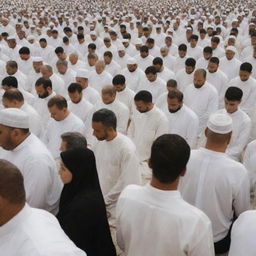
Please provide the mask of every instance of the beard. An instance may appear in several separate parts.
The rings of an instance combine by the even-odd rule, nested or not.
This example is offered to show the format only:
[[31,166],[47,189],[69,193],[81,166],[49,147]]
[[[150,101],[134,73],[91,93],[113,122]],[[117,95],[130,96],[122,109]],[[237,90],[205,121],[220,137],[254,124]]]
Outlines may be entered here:
[[174,113],[178,112],[181,108],[181,107],[177,108],[176,110],[168,109],[170,113]]
[[194,84],[194,87],[198,89],[202,87],[203,85]]
[[43,99],[49,96],[49,92],[48,91],[44,92],[42,95],[38,95],[39,97],[39,98]]

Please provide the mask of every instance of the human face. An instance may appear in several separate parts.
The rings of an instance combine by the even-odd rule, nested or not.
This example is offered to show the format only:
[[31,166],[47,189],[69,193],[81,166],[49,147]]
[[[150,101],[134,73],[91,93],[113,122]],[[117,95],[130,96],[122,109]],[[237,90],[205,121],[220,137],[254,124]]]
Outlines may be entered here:
[[41,71],[42,76],[45,78],[49,78],[52,74],[45,66],[42,66],[40,71]]
[[146,58],[149,54],[149,52],[143,51],[144,52],[140,52],[140,56],[143,58]]
[[15,108],[18,106],[15,104],[15,100],[12,101],[7,99],[8,98],[3,97],[2,99],[2,103],[5,108]]
[[227,59],[229,60],[233,59],[233,58],[235,54],[233,51],[227,50],[225,54]]
[[196,47],[197,43],[198,42],[194,39],[191,39],[190,41],[190,45],[192,48]]
[[102,96],[102,100],[104,104],[111,104],[115,99],[115,95],[111,95],[107,93],[103,93]]
[[207,52],[203,52],[203,55],[206,60],[209,60],[212,56],[212,54]]
[[127,65],[128,70],[131,72],[132,72],[136,71],[137,67],[137,64],[131,64]]
[[151,103],[145,103],[142,101],[135,101],[136,109],[141,113],[145,113],[149,111],[150,109],[150,107]]
[[104,65],[100,64],[96,64],[95,67],[96,72],[97,74],[101,74],[104,70]]
[[247,81],[249,78],[251,74],[252,73],[245,71],[241,70],[240,69],[239,74],[241,81]]
[[168,108],[169,112],[174,113],[178,111],[182,106],[182,102],[179,102],[177,98],[173,98],[173,99],[168,98],[167,100],[168,104]]
[[53,106],[48,108],[48,109],[50,113],[52,118],[57,121],[61,121],[65,119],[67,110],[66,108],[60,109],[56,107],[58,106],[54,105]]
[[13,68],[8,65],[6,65],[6,70],[7,74],[11,76],[11,75],[15,74],[17,70],[15,69],[17,68]]
[[73,177],[72,173],[68,170],[62,161],[60,161],[60,163],[59,174],[61,179],[64,184],[67,184],[71,182]]
[[65,74],[67,70],[67,66],[60,64],[55,66],[57,66],[58,73],[59,72],[61,74]]
[[168,50],[166,49],[161,49],[160,52],[163,57],[166,57],[168,54]]
[[83,89],[87,88],[88,84],[88,79],[87,78],[77,77],[76,78],[76,82],[81,85]]
[[68,93],[70,98],[72,102],[76,104],[80,102],[83,96],[83,94],[78,92],[79,91],[77,91],[70,93],[71,92]]
[[11,150],[15,148],[16,146],[16,144],[14,140],[14,129],[12,128],[10,128],[0,124],[0,145],[3,149],[7,150]]
[[123,50],[119,50],[118,53],[119,57],[124,57],[125,55],[125,51]]
[[218,64],[211,62],[209,62],[208,65],[208,70],[211,74],[212,73],[216,72],[218,68]]
[[93,134],[96,138],[100,141],[106,140],[108,138],[108,134],[107,129],[101,122],[92,122]]
[[42,86],[44,85],[37,85],[39,86],[35,86],[36,92],[39,98],[43,98],[42,99],[47,97],[49,96],[49,92]]
[[116,84],[118,85],[114,85],[115,88],[117,92],[120,92],[124,90],[126,86],[124,85],[126,84]]
[[157,74],[149,73],[150,74],[146,74],[147,79],[151,82],[154,82],[156,80],[157,76]]
[[218,45],[218,43],[211,41],[211,47],[214,49],[216,49]]
[[172,44],[172,39],[168,38],[169,39],[165,39],[165,44],[168,46],[166,47],[170,47]]
[[73,55],[71,55],[70,57],[69,55],[69,60],[72,65],[75,65],[77,63],[78,59],[78,57]]
[[97,60],[97,58],[88,58],[88,63],[90,66],[94,66],[96,64]]
[[39,43],[41,47],[41,48],[45,48],[47,46],[47,42],[41,41]]
[[157,72],[161,72],[160,71],[162,67],[160,64],[154,64],[156,65],[152,65],[156,68]]
[[33,67],[36,73],[39,73],[43,64],[43,62],[33,62]]
[[68,149],[67,146],[67,142],[63,140],[61,142],[60,149],[58,149],[62,152],[66,151]]
[[111,58],[108,56],[104,56],[104,60],[105,64],[110,64],[111,62]]
[[202,73],[196,73],[194,74],[194,78],[193,80],[195,88],[201,88],[204,84],[206,80],[206,79],[203,75]]
[[238,107],[241,101],[232,101],[226,99],[226,98],[224,99],[225,103],[225,108],[228,114],[229,113],[231,114],[237,111],[238,109]]
[[190,66],[186,66],[185,64],[185,70],[187,74],[190,74],[194,71],[195,67]]
[[179,50],[178,53],[180,57],[180,58],[184,58],[186,55],[186,51],[183,51]]

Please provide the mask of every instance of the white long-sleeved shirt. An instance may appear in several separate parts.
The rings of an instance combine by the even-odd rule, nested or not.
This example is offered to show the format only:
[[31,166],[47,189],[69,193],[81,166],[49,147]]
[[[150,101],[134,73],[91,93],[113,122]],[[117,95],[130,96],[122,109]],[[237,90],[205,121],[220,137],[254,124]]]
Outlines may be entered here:
[[32,208],[26,204],[21,211],[5,224],[0,227],[0,251],[6,255],[11,256],[43,256],[50,256],[54,255],[59,256],[86,256],[86,253],[76,247],[74,243],[69,239],[60,226],[57,219],[51,214],[43,210]]
[[135,146],[131,140],[126,136],[118,132],[117,135],[113,140],[107,141],[99,141],[94,145],[93,149],[95,156],[99,179],[107,210],[112,216],[112,218],[115,218],[115,208],[119,195],[126,185],[131,184],[140,184],[140,178],[138,158],[136,154],[136,150]]
[[95,89],[100,93],[101,93],[101,91],[104,86],[111,85],[112,83],[112,77],[107,71],[103,71],[101,74],[97,74],[97,73],[95,70],[91,72],[88,81],[89,79],[89,86],[90,86]]
[[72,113],[70,112],[67,117],[63,120],[59,121],[57,121],[52,118],[50,118],[46,126],[44,133],[42,137],[42,140],[50,151],[56,160],[59,156],[60,152],[59,147],[60,149],[61,139],[61,135],[66,132],[79,132],[83,134],[84,134],[85,130],[85,127],[81,119]]
[[240,65],[243,64],[238,59],[234,57],[233,59],[229,60],[225,57],[224,57],[220,59],[219,69],[223,71],[227,76],[229,81],[238,76],[239,74]]
[[9,161],[15,165],[19,168],[24,178],[24,183],[26,194],[26,199],[29,204],[33,207],[40,208],[51,212],[56,214],[57,212],[58,202],[62,188],[62,183],[59,178],[55,162],[50,153],[43,143],[34,135],[30,134],[25,140],[14,149],[10,151],[1,150],[0,154],[1,158]]
[[197,116],[191,109],[184,105],[183,105],[180,110],[174,113],[170,113],[167,106],[164,112],[166,114],[169,124],[169,133],[173,134],[177,134],[183,137],[187,142],[190,146],[191,148],[195,148],[198,131],[199,125],[199,120]]
[[243,165],[229,158],[225,153],[217,152],[205,148],[201,148],[197,150],[192,150],[190,158],[187,167],[187,171],[184,177],[180,180],[179,189],[184,200],[202,210],[210,219],[212,223],[213,229],[214,242],[218,242],[226,236],[229,230],[234,214],[237,216],[244,211],[250,209],[249,179],[247,171]]
[[150,55],[149,55],[146,57],[145,58],[141,57],[140,53],[139,55],[136,55],[135,58],[137,60],[138,66],[144,73],[146,69],[146,68],[150,66],[152,66],[154,57]]
[[190,108],[198,115],[199,121],[199,134],[206,128],[206,124],[209,117],[211,113],[215,112],[218,108],[218,95],[217,91],[214,86],[208,83],[209,82],[204,82],[206,83],[200,88],[195,88],[194,84],[190,84],[186,89],[184,92],[184,103]]
[[184,68],[180,70],[179,70],[176,75],[177,86],[180,91],[184,92],[189,85],[193,82],[194,72],[193,72],[189,74],[185,71],[185,68]]
[[121,71],[121,74],[125,76],[126,82],[126,84],[129,88],[135,92],[139,92],[138,91],[141,85],[145,80],[145,73],[138,67],[134,72],[130,72],[127,67]]
[[239,217],[235,222],[232,228],[231,237],[231,243],[229,252],[228,256],[239,256],[241,255],[252,256],[256,255],[255,239],[256,233],[256,211],[254,210],[250,210],[241,214]]
[[157,189],[149,185],[145,186],[129,185],[121,194],[117,206],[117,241],[120,248],[124,251],[127,256],[141,255],[154,256],[164,256],[168,255],[183,256],[187,255],[194,256],[205,255],[214,256],[213,244],[211,223],[209,219],[203,212],[184,201],[178,191],[165,191]]
[[227,113],[226,109],[222,109],[217,112],[223,113],[229,115],[232,119],[232,135],[231,140],[227,148],[226,153],[235,160],[239,161],[240,159],[241,154],[243,151],[249,140],[251,129],[251,120],[247,114],[243,111],[240,109],[233,113]]

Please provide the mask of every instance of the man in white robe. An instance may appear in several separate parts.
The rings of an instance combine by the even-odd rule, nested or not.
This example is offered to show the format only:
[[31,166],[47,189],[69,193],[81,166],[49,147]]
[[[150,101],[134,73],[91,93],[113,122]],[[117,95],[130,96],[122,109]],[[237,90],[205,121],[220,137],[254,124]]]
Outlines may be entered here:
[[97,138],[98,142],[94,145],[93,150],[95,155],[98,174],[101,187],[109,218],[110,225],[115,227],[116,204],[121,191],[129,184],[140,184],[139,164],[135,146],[129,138],[122,134],[116,131],[117,121],[116,117],[113,111],[105,109],[100,109],[93,114],[92,121],[93,134]]
[[213,235],[216,255],[227,253],[230,245],[230,230],[234,217],[238,217],[243,211],[250,209],[249,179],[247,171],[244,166],[228,157],[225,152],[231,138],[232,130],[232,118],[225,114],[214,113],[210,117],[207,124],[207,128],[205,132],[207,138],[206,147],[192,151],[187,167],[187,173],[181,181],[179,185],[179,190],[184,200],[202,210],[211,219],[213,230]]
[[178,52],[178,56],[176,58],[174,67],[174,71],[177,72],[182,69],[184,68],[185,64],[186,61],[188,57],[187,52],[187,48],[186,44],[181,44],[180,46],[179,44]]
[[19,51],[19,57],[17,61],[18,66],[20,71],[27,76],[32,68],[32,66],[33,58],[31,57],[30,50],[28,47],[21,47]]
[[[86,253],[76,247],[74,243],[70,240],[61,228],[57,219],[51,214],[43,210],[32,208],[26,203],[25,194],[27,193],[26,188],[26,180],[23,181],[22,169],[20,170],[13,164],[5,160],[0,160],[0,184],[1,188],[0,197],[0,213],[1,217],[0,226],[0,251],[10,256],[18,255],[21,256],[29,256],[27,255],[39,256],[43,255],[48,256],[56,255],[57,256],[86,256]],[[35,190],[35,194],[39,194],[39,191]],[[34,169],[35,173],[39,171],[38,169]],[[40,164],[38,162],[38,168],[41,168]]]
[[154,58],[153,62],[153,66],[156,68],[158,77],[159,77],[166,82],[171,79],[175,79],[175,75],[174,72],[169,69],[168,68],[164,66],[163,59],[161,57],[157,57],[155,58]]
[[168,104],[164,111],[168,120],[169,126],[169,133],[172,134],[177,134],[184,138],[187,142],[191,148],[195,148],[199,125],[199,120],[196,114],[189,108],[183,104],[183,93],[178,90],[173,90],[168,93],[168,95],[165,100],[167,100]]
[[138,111],[134,111],[128,131],[128,135],[132,140],[136,146],[139,159],[141,172],[144,183],[148,182],[151,177],[151,172],[148,167],[147,162],[150,156],[150,149],[154,140],[163,134],[168,133],[168,122],[167,118],[164,113],[153,104],[152,99],[152,94],[147,91],[140,91],[135,95],[134,100],[135,104]]
[[22,110],[15,108],[7,108],[2,110],[1,109],[0,120],[0,127],[1,131],[0,146],[5,150],[1,150],[0,154],[1,158],[10,161],[18,167],[23,175],[26,193],[27,202],[33,207],[44,209],[57,215],[58,207],[58,202],[62,189],[62,185],[57,173],[56,164],[50,153],[43,143],[33,134],[30,133],[29,128],[29,116]]
[[139,54],[134,57],[137,61],[138,66],[142,71],[146,71],[145,70],[147,67],[152,65],[152,62],[154,58],[153,56],[149,55],[149,48],[145,45],[143,45],[140,49],[140,54]]
[[65,132],[79,132],[83,134],[85,131],[85,127],[81,119],[69,111],[66,99],[59,95],[52,97],[48,102],[48,108],[52,118],[50,118],[47,124],[43,135],[42,140],[50,151],[54,159],[58,159],[60,152],[59,148],[61,143],[61,135]]
[[197,45],[198,41],[198,36],[194,34],[190,37],[190,42],[187,50],[187,54],[191,57],[195,59],[196,61],[201,57],[203,53],[203,49],[202,47]]
[[214,86],[206,82],[207,77],[206,76],[206,71],[203,69],[197,69],[194,74],[194,82],[188,86],[184,92],[184,103],[196,113],[199,119],[199,124],[198,135],[200,136],[206,127],[207,121],[211,113],[215,112],[218,108],[218,93]]
[[229,87],[226,92],[224,100],[225,104],[225,109],[218,110],[218,113],[224,113],[228,115],[232,118],[232,122],[233,126],[231,140],[227,148],[226,153],[232,158],[237,161],[241,160],[240,158],[243,151],[248,143],[251,131],[251,120],[245,112],[239,108],[242,98],[243,94],[242,90],[237,87]]
[[208,64],[210,59],[211,59],[212,55],[212,48],[210,46],[206,46],[203,50],[203,56],[198,59],[196,63],[196,67],[197,69],[200,68],[207,69]]
[[125,253],[125,255],[136,255],[159,256],[174,255],[213,256],[214,254],[211,222],[207,216],[198,209],[184,202],[177,188],[180,177],[185,174],[186,166],[190,153],[190,148],[184,139],[177,135],[169,135],[162,135],[153,142],[149,164],[153,174],[151,183],[145,186],[131,185],[127,186],[120,195],[117,205],[117,241],[119,246]]
[[105,53],[104,51],[103,57],[105,64],[105,69],[109,74],[113,76],[113,77],[121,72],[121,66],[113,59],[113,55],[110,51],[106,51]]
[[168,47],[164,46],[165,47],[161,47],[160,50],[161,57],[163,60],[164,66],[170,70],[173,71],[175,70],[175,67],[176,57],[173,56],[169,54],[169,50]]

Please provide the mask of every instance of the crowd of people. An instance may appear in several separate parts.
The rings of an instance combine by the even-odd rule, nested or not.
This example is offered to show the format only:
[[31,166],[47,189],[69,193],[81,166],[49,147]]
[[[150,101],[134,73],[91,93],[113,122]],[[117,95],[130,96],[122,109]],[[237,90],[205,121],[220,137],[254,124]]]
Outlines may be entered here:
[[256,215],[255,204],[256,180],[256,18],[255,1],[225,1],[217,0],[205,1],[138,0],[124,1],[52,1],[36,0],[6,1],[0,3],[0,206],[0,255],[14,256],[65,255],[112,256],[117,255],[140,256],[144,255],[175,256],[214,256],[255,256]]

